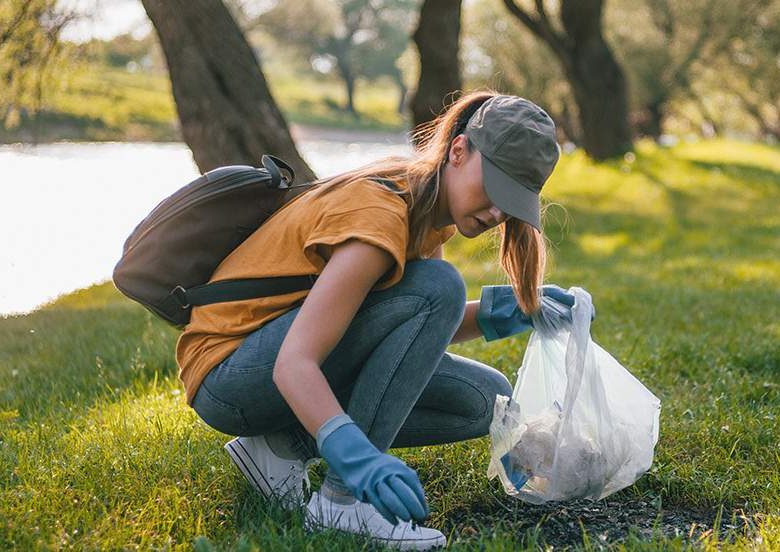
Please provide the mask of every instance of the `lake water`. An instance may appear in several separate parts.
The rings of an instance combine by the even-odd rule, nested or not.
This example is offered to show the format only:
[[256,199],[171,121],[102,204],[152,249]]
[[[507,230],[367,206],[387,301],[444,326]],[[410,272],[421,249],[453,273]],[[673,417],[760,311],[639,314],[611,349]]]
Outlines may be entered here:
[[[110,279],[113,268],[120,256],[124,241],[136,225],[157,203],[200,174],[185,144],[109,143],[59,143],[39,146],[0,146],[0,305],[0,316],[26,313],[64,293]],[[345,134],[333,133],[326,137],[312,133],[297,139],[299,150],[316,173],[323,176],[350,169],[387,155],[408,155],[412,149],[402,135],[367,135],[356,140]]]

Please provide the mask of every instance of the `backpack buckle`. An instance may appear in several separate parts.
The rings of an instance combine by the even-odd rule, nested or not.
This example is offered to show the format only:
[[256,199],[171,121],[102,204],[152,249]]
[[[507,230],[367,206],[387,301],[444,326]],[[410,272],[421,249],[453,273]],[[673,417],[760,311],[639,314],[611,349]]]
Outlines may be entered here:
[[171,292],[171,294],[178,302],[182,310],[185,310],[191,306],[187,301],[186,291],[181,285],[177,285]]

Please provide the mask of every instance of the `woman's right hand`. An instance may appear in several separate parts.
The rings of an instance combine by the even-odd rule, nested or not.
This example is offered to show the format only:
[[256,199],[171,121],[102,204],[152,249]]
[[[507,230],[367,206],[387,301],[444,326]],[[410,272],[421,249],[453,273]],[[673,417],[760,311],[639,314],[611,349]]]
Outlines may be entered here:
[[[416,472],[395,456],[380,452],[347,414],[341,414],[324,423],[317,437],[320,453],[330,467],[344,482],[358,500],[372,504],[382,516],[394,525],[398,522],[396,518],[406,521],[413,519],[420,521],[428,516],[428,510],[423,489]],[[332,425],[328,434],[321,437],[322,429]]]

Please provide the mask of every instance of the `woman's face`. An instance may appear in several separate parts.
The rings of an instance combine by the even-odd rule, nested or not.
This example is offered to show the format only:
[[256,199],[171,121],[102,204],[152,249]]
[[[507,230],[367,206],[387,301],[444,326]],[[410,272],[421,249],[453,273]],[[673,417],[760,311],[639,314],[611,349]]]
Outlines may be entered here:
[[482,176],[481,153],[475,149],[468,151],[465,135],[461,134],[453,140],[449,153],[448,162],[445,166],[442,174],[443,184],[446,188],[446,203],[449,214],[447,224],[455,224],[459,232],[466,237],[472,238],[493,227],[505,221],[509,217],[492,204],[484,190]]

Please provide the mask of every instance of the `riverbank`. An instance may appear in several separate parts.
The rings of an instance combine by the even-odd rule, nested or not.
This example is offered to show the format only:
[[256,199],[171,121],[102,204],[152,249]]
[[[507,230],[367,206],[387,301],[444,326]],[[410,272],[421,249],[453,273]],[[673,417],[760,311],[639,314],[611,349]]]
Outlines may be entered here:
[[[181,137],[176,128],[142,129],[128,129],[118,136],[111,132],[102,133],[84,132],[85,126],[66,118],[51,117],[46,125],[38,132],[33,125],[23,127],[12,132],[0,130],[0,145],[45,145],[65,142],[72,143],[119,142],[132,143],[161,143],[182,142]],[[408,131],[393,129],[381,129],[345,128],[291,123],[289,127],[293,140],[324,140],[343,143],[373,143],[402,144],[408,142]]]
[[[60,141],[181,142],[177,113],[167,73],[133,72],[119,68],[86,64],[59,78],[59,85],[46,90],[41,110],[35,115],[20,111],[13,122],[0,127],[0,143],[51,143]],[[382,78],[375,81],[358,80],[355,98],[356,115],[346,111],[343,85],[331,78],[320,78],[307,74],[295,74],[275,69],[273,77],[267,80],[272,93],[288,124],[353,132],[403,133],[409,124],[407,114],[398,112],[398,97],[391,84]]]
[[347,143],[409,144],[408,132],[397,130],[383,130],[349,129],[300,124],[290,124],[291,134],[296,141],[315,140],[323,140],[332,142]]

